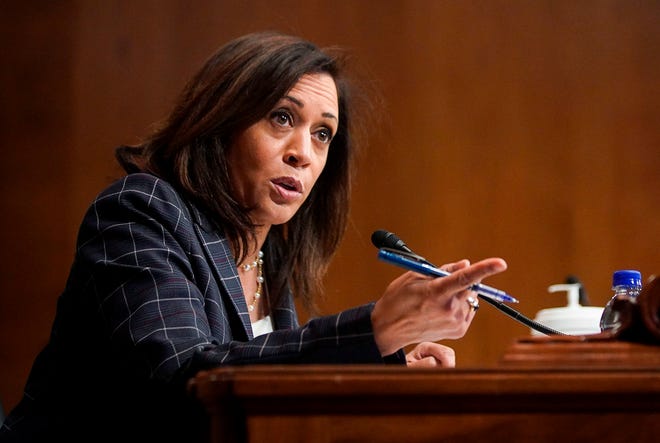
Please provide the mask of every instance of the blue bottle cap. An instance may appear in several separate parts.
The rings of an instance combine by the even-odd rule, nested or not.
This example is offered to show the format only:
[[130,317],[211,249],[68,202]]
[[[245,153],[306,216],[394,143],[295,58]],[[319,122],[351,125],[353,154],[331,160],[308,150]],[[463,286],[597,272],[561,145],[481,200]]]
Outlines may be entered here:
[[613,273],[613,281],[612,286],[628,285],[633,286],[642,286],[641,273],[636,270],[618,270]]

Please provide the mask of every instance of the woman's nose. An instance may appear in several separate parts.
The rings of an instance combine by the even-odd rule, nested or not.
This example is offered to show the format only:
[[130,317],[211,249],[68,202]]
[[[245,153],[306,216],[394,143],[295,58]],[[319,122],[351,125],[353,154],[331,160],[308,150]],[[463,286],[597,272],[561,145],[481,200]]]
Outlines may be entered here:
[[311,140],[310,136],[302,131],[300,133],[292,137],[288,144],[284,153],[284,162],[295,167],[302,167],[308,165],[310,161],[311,144]]

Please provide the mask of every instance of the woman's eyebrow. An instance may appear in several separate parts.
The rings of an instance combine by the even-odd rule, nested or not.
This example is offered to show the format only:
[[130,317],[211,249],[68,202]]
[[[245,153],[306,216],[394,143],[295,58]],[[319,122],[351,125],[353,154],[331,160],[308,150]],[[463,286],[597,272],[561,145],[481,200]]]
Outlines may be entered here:
[[299,107],[303,108],[304,106],[304,104],[299,100],[291,96],[287,96],[289,95],[283,97],[286,99],[292,102],[298,106]]
[[[285,99],[289,101],[290,101],[299,107],[302,108],[304,107],[304,103],[294,97],[288,95],[283,97]],[[331,118],[337,121],[338,121],[338,118],[333,114],[329,112],[324,112],[323,111],[322,116],[327,118]]]
[[323,114],[322,112],[322,116],[327,118],[331,118],[337,121],[338,121],[337,117],[333,114],[328,112],[324,112]]

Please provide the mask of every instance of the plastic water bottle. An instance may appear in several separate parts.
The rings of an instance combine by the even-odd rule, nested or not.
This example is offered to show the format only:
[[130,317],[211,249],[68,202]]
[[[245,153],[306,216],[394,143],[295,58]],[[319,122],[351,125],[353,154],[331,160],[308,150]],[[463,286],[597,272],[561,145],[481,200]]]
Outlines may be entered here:
[[636,270],[618,270],[613,273],[612,286],[614,294],[604,308],[600,321],[600,325],[601,331],[616,329],[620,326],[621,319],[619,313],[611,308],[615,300],[625,298],[634,303],[642,288],[642,280],[641,273]]

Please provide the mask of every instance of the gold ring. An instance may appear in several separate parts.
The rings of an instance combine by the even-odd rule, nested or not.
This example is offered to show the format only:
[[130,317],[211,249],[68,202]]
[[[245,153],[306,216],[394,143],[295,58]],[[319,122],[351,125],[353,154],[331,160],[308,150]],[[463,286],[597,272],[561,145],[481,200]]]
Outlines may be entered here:
[[469,305],[470,305],[471,309],[475,312],[479,309],[479,303],[476,299],[472,297],[468,297],[466,300]]

